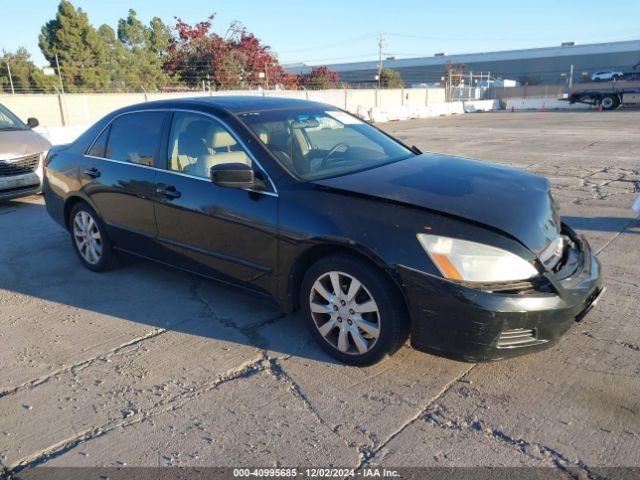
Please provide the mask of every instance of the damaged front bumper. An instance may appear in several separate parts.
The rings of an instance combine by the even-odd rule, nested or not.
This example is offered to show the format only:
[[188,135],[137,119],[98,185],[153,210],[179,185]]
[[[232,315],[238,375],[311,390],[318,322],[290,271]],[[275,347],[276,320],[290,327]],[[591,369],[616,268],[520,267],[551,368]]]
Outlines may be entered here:
[[404,266],[397,266],[408,302],[411,319],[411,345],[416,349],[459,360],[478,362],[503,359],[537,351],[546,348],[555,342],[590,310],[603,292],[600,263],[584,238],[564,226],[574,244],[564,265],[556,272],[548,272],[543,276],[547,289],[527,290],[517,293],[491,292],[469,287]]
[[38,193],[41,191],[41,178],[37,172],[30,172],[25,174],[9,176],[0,176],[0,200],[6,200],[30,195]]

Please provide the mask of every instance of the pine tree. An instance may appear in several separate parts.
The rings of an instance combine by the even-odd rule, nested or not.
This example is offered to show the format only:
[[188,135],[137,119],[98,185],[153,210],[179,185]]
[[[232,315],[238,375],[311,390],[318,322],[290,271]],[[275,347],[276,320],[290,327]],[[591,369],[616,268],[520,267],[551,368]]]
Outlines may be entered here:
[[171,31],[159,18],[154,17],[148,26],[144,25],[137,17],[135,10],[130,9],[126,18],[118,21],[118,39],[128,54],[126,57],[127,83],[130,88],[137,89],[156,90],[168,84],[169,76],[163,70],[163,58],[171,38]]
[[130,90],[129,84],[135,83],[133,79],[129,78],[131,75],[127,67],[129,63],[129,53],[124,46],[124,44],[117,39],[115,30],[108,25],[104,24],[98,28],[97,33],[104,43],[107,51],[107,60],[109,76],[109,91],[116,91],[125,92]]
[[103,91],[108,88],[110,79],[107,46],[90,23],[86,14],[81,8],[76,9],[68,0],[61,0],[55,18],[46,23],[42,28],[39,38],[39,45],[43,54],[52,66],[56,65],[56,54],[58,55],[64,86],[67,91]]

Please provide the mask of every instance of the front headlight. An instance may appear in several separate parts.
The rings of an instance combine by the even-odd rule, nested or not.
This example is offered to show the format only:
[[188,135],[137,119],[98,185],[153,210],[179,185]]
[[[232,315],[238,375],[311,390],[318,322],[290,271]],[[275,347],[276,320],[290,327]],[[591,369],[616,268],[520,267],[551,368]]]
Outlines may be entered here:
[[536,276],[538,272],[534,266],[519,256],[505,250],[487,245],[453,238],[426,234],[417,234],[418,239],[422,246],[446,279],[471,282],[501,282],[523,280]]

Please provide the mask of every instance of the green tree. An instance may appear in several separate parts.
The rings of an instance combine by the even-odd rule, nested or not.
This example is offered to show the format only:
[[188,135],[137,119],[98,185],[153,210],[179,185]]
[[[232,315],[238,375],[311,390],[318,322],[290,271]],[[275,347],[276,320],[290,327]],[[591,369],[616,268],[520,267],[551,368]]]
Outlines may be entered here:
[[109,91],[128,91],[129,85],[136,82],[129,79],[130,73],[127,67],[130,62],[129,58],[130,54],[125,47],[123,43],[119,41],[113,28],[108,25],[104,24],[98,28],[97,33],[105,45],[107,54],[107,59],[109,78]]
[[401,77],[400,73],[398,71],[391,69],[383,69],[381,72],[381,86],[388,88],[404,88],[405,84]]
[[32,61],[30,55],[26,49],[21,47],[15,53],[3,51],[0,57],[0,92],[11,92],[11,82],[9,76],[9,68],[15,93],[45,92],[54,91],[55,77],[47,77]]
[[148,26],[144,25],[137,17],[135,10],[130,9],[126,18],[119,20],[118,24],[117,37],[127,54],[124,58],[127,73],[126,82],[129,87],[135,89],[143,88],[147,90],[156,90],[169,84],[169,76],[163,69],[163,59],[172,37],[170,28],[163,23],[158,17],[154,17]]
[[61,0],[55,17],[43,26],[39,38],[39,45],[44,56],[52,66],[56,66],[56,53],[58,56],[64,85],[66,90],[71,92],[84,91],[102,91],[108,88],[110,80],[108,57],[108,50],[104,41],[89,22],[87,15],[81,8],[76,9],[68,0]]

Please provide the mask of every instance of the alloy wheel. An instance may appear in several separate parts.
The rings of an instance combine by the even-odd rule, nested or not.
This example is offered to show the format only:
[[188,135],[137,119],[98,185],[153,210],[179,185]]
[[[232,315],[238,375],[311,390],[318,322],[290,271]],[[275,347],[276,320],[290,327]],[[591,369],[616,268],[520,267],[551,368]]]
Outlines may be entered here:
[[311,290],[309,300],[310,310],[316,327],[322,338],[341,353],[356,355],[362,355],[370,351],[376,344],[380,336],[380,314],[378,306],[372,295],[358,279],[344,272],[330,271],[320,276],[315,282]]
[[78,251],[84,260],[90,264],[95,265],[99,263],[102,257],[102,241],[99,229],[97,223],[89,213],[81,209],[74,217],[73,226],[73,233],[74,241]]

